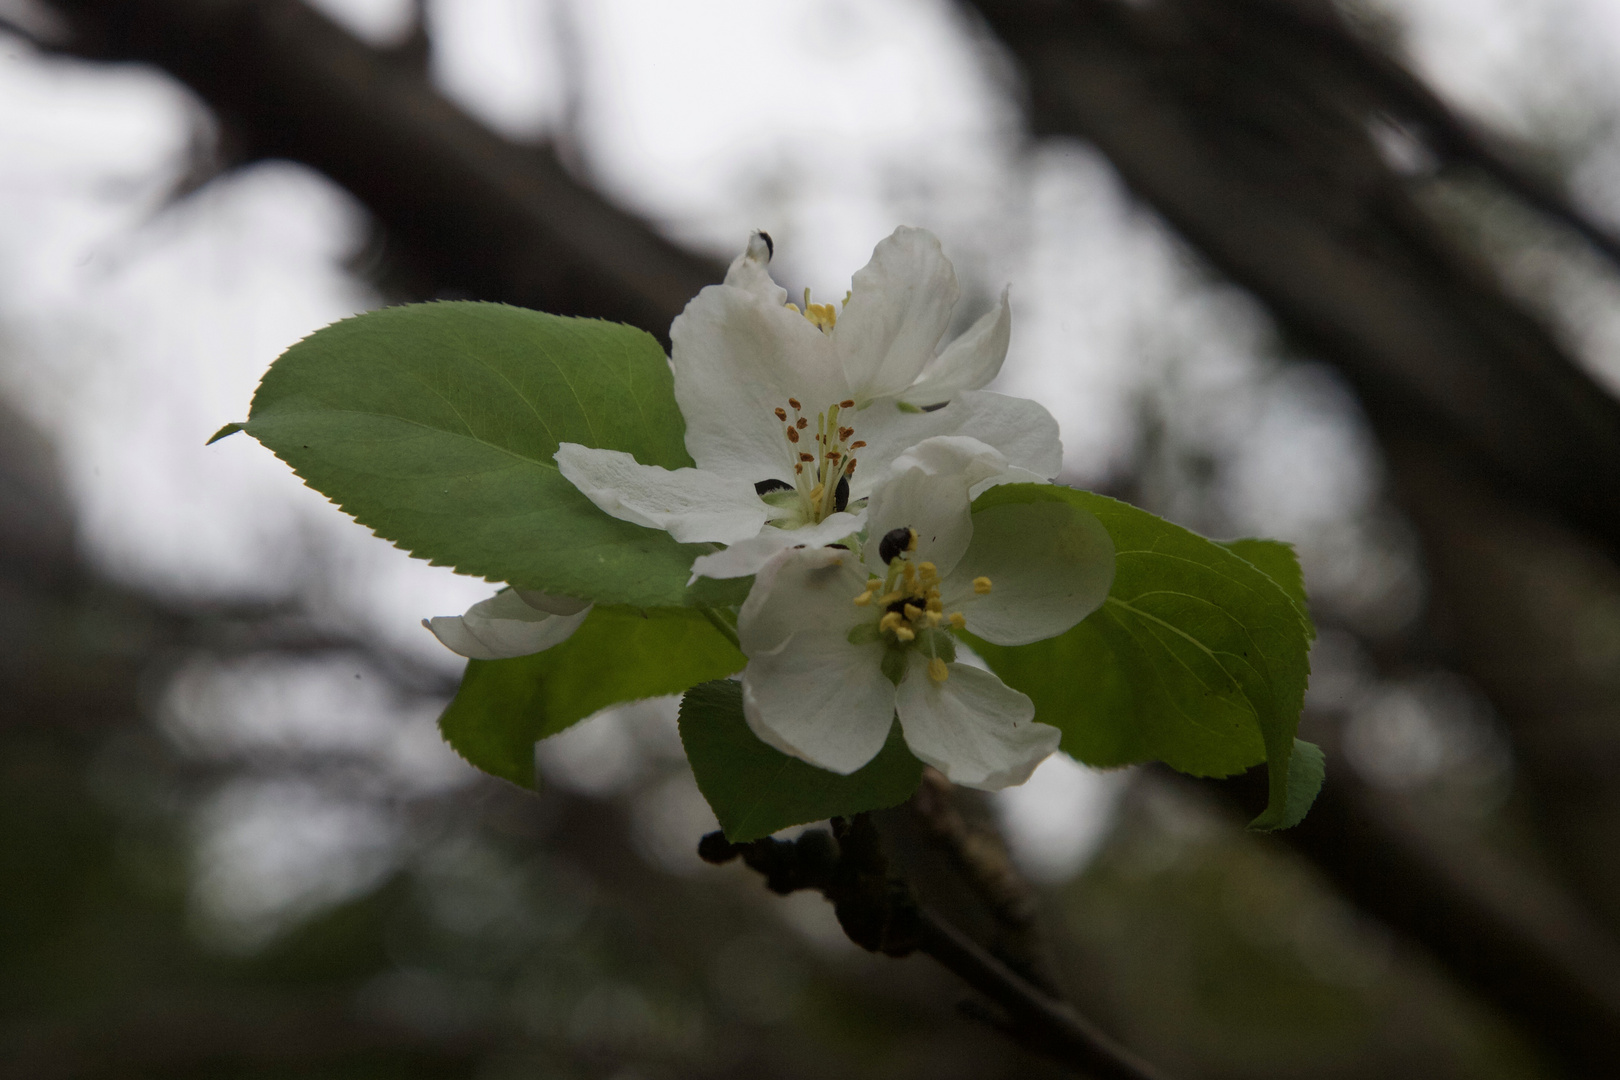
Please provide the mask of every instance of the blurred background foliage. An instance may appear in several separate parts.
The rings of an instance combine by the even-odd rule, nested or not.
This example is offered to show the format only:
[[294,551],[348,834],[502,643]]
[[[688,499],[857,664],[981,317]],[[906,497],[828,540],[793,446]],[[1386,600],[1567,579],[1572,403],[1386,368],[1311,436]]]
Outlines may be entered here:
[[[1181,1078],[1606,1076],[1620,1038],[1620,787],[1620,589],[1615,428],[1598,389],[1620,381],[1617,286],[1605,223],[1620,221],[1620,21],[1601,4],[1292,3],[1270,0],[978,4],[655,5],[483,0],[180,3],[1,3],[0,308],[0,877],[0,1077],[939,1077],[1060,1075],[995,1030],[994,1016],[927,960],[871,957],[847,942],[819,897],[771,897],[744,868],[703,866],[692,851],[712,821],[689,779],[666,701],[617,710],[541,746],[538,796],[474,774],[439,744],[433,722],[458,673],[413,625],[484,595],[363,535],[242,439],[201,450],[281,347],[326,321],[391,300],[473,295],[628,319],[658,332],[754,225],[774,231],[783,283],[831,288],[897,220],[934,227],[962,272],[970,319],[1011,279],[1019,324],[1002,388],[1045,401],[1064,425],[1067,476],[1214,535],[1273,534],[1299,546],[1320,628],[1305,734],[1331,753],[1325,804],[1296,837],[1244,834],[1246,790],[1138,770],[1099,776],[1057,760],[1021,792],[980,805],[1032,879],[1051,973],[1084,1013]],[[1365,278],[1314,271],[1267,227],[1290,216],[1327,264],[1337,244],[1374,260]],[[1451,328],[1478,349],[1424,352],[1411,326]],[[1419,82],[1345,58],[1395,56]],[[1469,117],[1451,130],[1426,84]],[[1218,164],[1201,204],[1193,160]],[[1123,140],[1100,101],[1146,134]],[[1198,124],[1157,127],[1148,104]]]

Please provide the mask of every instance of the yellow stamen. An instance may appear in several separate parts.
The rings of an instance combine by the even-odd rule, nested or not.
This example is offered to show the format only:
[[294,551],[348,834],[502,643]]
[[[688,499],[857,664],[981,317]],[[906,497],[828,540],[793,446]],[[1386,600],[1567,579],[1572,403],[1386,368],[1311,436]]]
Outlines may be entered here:
[[927,610],[932,613],[941,613],[943,610],[942,600],[936,590],[931,592],[926,602]]
[[865,606],[869,605],[873,597],[873,591],[869,588],[854,598],[853,603],[857,606]]
[[809,304],[804,314],[807,319],[820,330],[827,332],[833,329],[836,323],[837,315],[837,309],[828,304]]
[[926,612],[928,625],[931,627],[938,627],[941,623],[943,619],[942,612],[935,610],[930,610]]
[[903,621],[901,615],[897,612],[888,612],[880,619],[879,626],[879,631],[890,631],[900,627]]
[[901,642],[912,642],[915,638],[915,632],[908,627],[903,625],[898,625],[893,629],[897,639]]
[[948,668],[944,661],[937,656],[930,660],[928,667],[929,677],[935,682],[945,682],[948,678]]
[[992,590],[992,581],[986,576],[979,576],[974,579],[973,584],[973,588],[976,595],[984,595],[989,594]]
[[949,614],[948,621],[952,627],[959,630],[965,628],[965,618],[964,614],[960,612]]
[[923,613],[922,609],[913,604],[907,603],[903,609],[903,613],[908,621],[915,621],[920,618]]
[[[894,602],[901,599],[906,595],[904,592],[896,590],[888,593],[881,597],[878,602],[885,607]],[[899,614],[895,613],[897,618]]]

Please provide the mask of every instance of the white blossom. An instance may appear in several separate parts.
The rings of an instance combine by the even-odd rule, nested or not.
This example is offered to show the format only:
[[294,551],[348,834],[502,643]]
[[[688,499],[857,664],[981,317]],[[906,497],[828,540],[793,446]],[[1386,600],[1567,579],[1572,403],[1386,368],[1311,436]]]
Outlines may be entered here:
[[888,461],[930,436],[968,434],[997,449],[1014,465],[1049,479],[1061,466],[1057,424],[1041,405],[980,390],[998,373],[1007,351],[1011,317],[1007,298],[937,354],[959,294],[955,273],[934,235],[904,226],[882,241],[840,305],[812,303],[806,290],[802,311],[770,277],[771,239],[757,232],[729,270],[724,283],[703,289],[671,326],[674,393],[686,423],[685,443],[697,467],[670,470],[639,463],[623,452],[563,443],[555,455],[559,470],[602,510],[620,519],[667,531],[678,540],[730,546],[696,561],[693,576],[738,577],[754,573],[776,552],[792,545],[828,543],[858,533],[864,520],[862,505]]
[[985,670],[957,661],[954,631],[964,629],[993,644],[1020,645],[1062,634],[1102,604],[1113,581],[1113,543],[1098,519],[1065,503],[1013,504],[971,514],[971,499],[986,487],[1031,476],[1010,466],[1004,454],[972,437],[930,437],[897,458],[869,502],[869,534],[858,551],[840,547],[789,548],[774,555],[759,572],[738,620],[739,643],[749,661],[742,679],[746,721],[761,739],[785,753],[845,775],[870,762],[883,746],[896,716],[911,752],[958,784],[990,790],[1021,783],[1059,745],[1059,730],[1035,721],[1032,701]]

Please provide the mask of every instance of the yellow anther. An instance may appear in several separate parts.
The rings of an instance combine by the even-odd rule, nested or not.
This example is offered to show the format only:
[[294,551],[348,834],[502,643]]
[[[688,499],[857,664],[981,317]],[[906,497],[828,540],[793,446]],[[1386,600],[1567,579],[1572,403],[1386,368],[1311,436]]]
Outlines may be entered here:
[[898,612],[888,612],[880,619],[879,626],[879,631],[895,631],[902,628],[903,620],[901,616]]
[[989,594],[992,590],[992,581],[986,576],[979,576],[974,579],[973,584],[974,594],[983,595]]
[[938,627],[944,618],[940,611],[932,609],[926,612],[928,625],[931,627]]
[[904,592],[897,590],[888,593],[881,597],[878,602],[885,607],[907,596]]
[[907,603],[903,609],[903,613],[908,621],[915,621],[920,618],[924,610],[911,603]]
[[873,597],[873,592],[870,588],[853,598],[853,603],[857,606],[865,606],[869,605]]
[[824,304],[809,304],[804,314],[810,322],[825,333],[833,329],[836,323],[837,311],[832,305]]
[[791,310],[797,314],[801,313],[799,307],[795,304],[791,302],[785,304],[786,308]]
[[918,564],[918,572],[925,578],[933,578],[937,577],[937,567],[931,561],[924,561]]
[[915,639],[915,632],[905,625],[898,625],[893,629],[897,639],[902,642],[909,642]]
[[865,587],[869,590],[875,592],[882,587],[882,579],[876,576],[869,576]]
[[906,551],[913,552],[917,550],[918,540],[918,535],[915,529],[909,529],[909,541]]
[[948,669],[946,663],[938,657],[933,657],[928,664],[928,674],[933,681],[939,683],[948,680]]
[[952,627],[959,630],[965,628],[965,617],[963,613],[959,612],[949,614],[948,621]]
[[939,613],[943,611],[943,603],[936,589],[931,591],[926,603],[927,610],[932,613]]

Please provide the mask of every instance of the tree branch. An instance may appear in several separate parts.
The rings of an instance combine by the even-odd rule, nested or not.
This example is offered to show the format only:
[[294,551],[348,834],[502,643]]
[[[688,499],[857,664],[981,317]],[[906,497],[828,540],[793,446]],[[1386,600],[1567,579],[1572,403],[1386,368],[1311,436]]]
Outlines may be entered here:
[[640,220],[571,177],[548,148],[511,144],[441,97],[414,64],[380,54],[298,0],[57,0],[52,7],[66,17],[74,32],[64,50],[90,59],[151,62],[185,82],[222,116],[250,158],[287,157],[324,172],[364,201],[406,258],[417,294],[469,296],[627,322],[666,339],[669,323],[700,288],[721,278],[723,265],[675,246]]
[[1259,295],[1287,330],[1347,372],[1376,423],[1406,422],[1457,439],[1480,471],[1620,549],[1620,406],[1571,360],[1548,330],[1506,294],[1488,269],[1456,247],[1415,203],[1405,180],[1383,162],[1367,128],[1381,91],[1353,82],[1353,72],[1321,62],[1319,49],[1291,20],[1268,18],[1269,8],[1238,0],[1167,0],[1140,6],[1105,0],[982,0],[974,5],[1019,60],[1027,77],[1036,131],[1086,137],[1110,158],[1128,184],[1223,271]]
[[929,955],[1007,1012],[1010,1032],[1056,1060],[1100,1080],[1166,1080],[1159,1073],[1075,1011],[1016,972],[961,931],[918,902],[907,883],[891,870],[876,828],[866,814],[831,821],[833,831],[809,830],[792,842],[769,838],[742,844],[730,844],[719,831],[703,837],[698,853],[707,863],[722,864],[738,857],[765,877],[768,889],[783,895],[802,889],[819,890],[831,903],[849,939],[865,949],[900,958],[916,950]]

